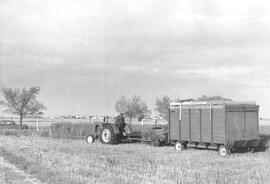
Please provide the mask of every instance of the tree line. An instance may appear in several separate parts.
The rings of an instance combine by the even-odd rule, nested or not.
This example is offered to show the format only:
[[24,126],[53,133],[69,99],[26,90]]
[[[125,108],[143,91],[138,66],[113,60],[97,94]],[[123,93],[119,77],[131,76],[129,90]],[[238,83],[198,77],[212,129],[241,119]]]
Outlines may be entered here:
[[[6,108],[4,112],[19,115],[20,119],[20,128],[22,128],[23,117],[27,115],[39,115],[43,114],[43,110],[46,110],[46,106],[42,103],[37,100],[37,97],[40,91],[40,87],[31,87],[28,89],[24,88],[22,89],[2,88],[1,92],[4,98],[5,99],[0,101],[0,105],[4,105]],[[138,118],[139,122],[147,116],[151,114],[151,112],[148,107],[146,103],[140,96],[135,95],[129,98],[125,96],[120,96],[117,100],[115,104],[115,110],[120,113],[123,113],[125,117],[127,117],[131,123],[133,118]],[[155,112],[156,110],[161,118],[168,120],[169,104],[174,101],[175,102],[198,101],[214,101],[218,100],[227,101],[231,101],[231,99],[218,96],[208,96],[204,95],[196,99],[191,98],[187,99],[183,99],[179,98],[173,99],[168,96],[164,95],[155,99]]]
[[[146,104],[142,99],[140,96],[135,95],[129,99],[128,100],[125,96],[121,96],[116,102],[115,108],[117,112],[122,113],[132,121],[132,118],[138,117],[139,121],[149,114],[151,113],[151,112]],[[171,102],[176,102],[205,101],[231,101],[231,99],[222,97],[220,96],[209,96],[203,95],[200,97],[196,99],[191,98],[185,99],[177,98],[173,99],[166,95],[162,96],[155,99],[155,111],[158,112],[159,116],[168,121],[169,111],[169,106]]]

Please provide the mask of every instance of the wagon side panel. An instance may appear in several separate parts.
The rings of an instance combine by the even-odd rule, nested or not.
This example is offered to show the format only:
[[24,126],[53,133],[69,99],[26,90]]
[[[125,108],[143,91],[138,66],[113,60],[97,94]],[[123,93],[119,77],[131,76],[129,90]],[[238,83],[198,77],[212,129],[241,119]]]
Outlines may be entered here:
[[246,138],[249,139],[256,139],[258,136],[258,111],[256,110],[246,110],[245,114],[246,116]]
[[190,135],[191,133],[190,137],[191,141],[196,142],[200,142],[200,110],[198,109],[191,109],[190,116]]
[[170,139],[175,140],[179,140],[179,109],[170,109],[170,127],[169,125],[170,131],[169,129],[170,133]]
[[226,115],[227,121],[227,133],[228,141],[232,141],[243,140],[245,139],[245,115],[243,110],[241,109],[227,109],[227,117]]
[[202,109],[201,112],[201,141],[206,143],[210,143],[211,141],[211,130],[210,113],[210,109]]
[[185,141],[189,141],[189,134],[190,130],[189,128],[190,116],[189,118],[190,114],[190,110],[188,108],[184,108],[182,109],[181,124],[181,140]]
[[224,144],[225,142],[225,131],[226,133],[225,126],[225,109],[220,107],[219,107],[212,110],[212,118],[213,124],[212,122],[213,128],[213,143],[218,144]]

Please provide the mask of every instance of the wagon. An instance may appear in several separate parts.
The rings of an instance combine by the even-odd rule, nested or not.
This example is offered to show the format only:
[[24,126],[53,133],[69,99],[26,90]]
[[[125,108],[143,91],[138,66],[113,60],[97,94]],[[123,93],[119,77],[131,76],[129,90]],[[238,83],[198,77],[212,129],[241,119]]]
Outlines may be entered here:
[[258,122],[258,114],[259,106],[252,102],[235,102],[231,101],[229,102],[194,102],[172,103],[170,104],[169,113],[169,130],[168,141],[175,146],[176,150],[183,150],[189,145],[196,147],[202,147],[206,148],[213,147],[217,148],[221,156],[228,155],[232,151],[242,148],[246,148],[254,151],[262,141],[259,137],[258,130],[259,129]]

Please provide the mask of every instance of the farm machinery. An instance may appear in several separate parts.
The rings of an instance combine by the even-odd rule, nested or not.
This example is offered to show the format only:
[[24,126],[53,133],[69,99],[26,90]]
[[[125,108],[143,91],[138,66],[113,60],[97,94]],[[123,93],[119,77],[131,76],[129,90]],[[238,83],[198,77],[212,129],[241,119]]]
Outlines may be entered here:
[[257,151],[264,151],[270,147],[270,136],[259,136],[259,129],[258,114],[259,106],[252,102],[235,102],[193,102],[171,103],[169,107],[169,117],[168,126],[145,126],[136,131],[136,127],[125,124],[123,119],[120,118],[113,123],[106,122],[94,125],[94,133],[89,135],[88,135],[86,139],[88,143],[91,143],[98,139],[104,144],[115,144],[133,141],[150,143],[155,146],[168,145],[174,145],[177,151],[181,151],[189,147],[206,148],[213,148],[217,149],[220,155],[224,156],[228,155],[232,152],[236,152],[240,150],[248,150],[252,152]]
[[261,151],[266,150],[269,146],[269,138],[259,136],[259,122],[258,122],[259,106],[252,102],[237,102],[233,101],[225,102],[195,102],[171,103],[169,110],[169,132],[168,136],[169,142],[175,146],[176,150],[180,151],[186,149],[188,144],[197,147],[206,148],[215,147],[221,156],[225,156],[229,154],[240,150]]
[[86,138],[87,143],[92,143],[96,140],[99,139],[101,143],[106,144],[117,144],[125,142],[140,142],[149,143],[155,146],[159,146],[164,145],[168,143],[168,131],[166,126],[156,125],[157,126],[146,127],[145,129],[137,130],[132,130],[131,126],[126,124],[123,128],[123,129],[116,124],[112,123],[99,123],[94,126],[95,128],[94,133],[90,134]]

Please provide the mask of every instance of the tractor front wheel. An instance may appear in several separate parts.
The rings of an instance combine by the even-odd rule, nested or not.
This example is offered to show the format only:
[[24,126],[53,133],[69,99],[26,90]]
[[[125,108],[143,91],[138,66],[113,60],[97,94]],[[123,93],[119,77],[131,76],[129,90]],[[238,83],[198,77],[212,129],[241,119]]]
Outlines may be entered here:
[[95,140],[95,136],[93,135],[88,135],[86,138],[86,142],[89,143],[89,144],[94,142]]

